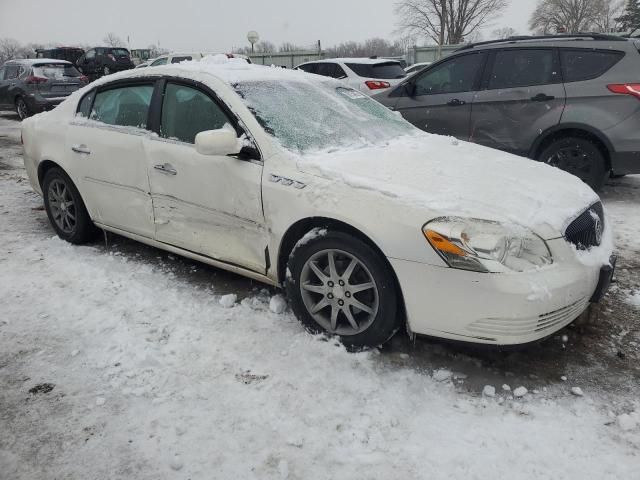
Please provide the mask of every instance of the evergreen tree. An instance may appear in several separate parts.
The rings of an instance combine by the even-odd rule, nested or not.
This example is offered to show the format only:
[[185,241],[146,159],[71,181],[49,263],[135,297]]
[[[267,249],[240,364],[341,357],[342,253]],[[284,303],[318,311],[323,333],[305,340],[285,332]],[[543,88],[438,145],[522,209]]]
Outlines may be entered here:
[[633,32],[640,30],[640,0],[629,0],[627,3],[624,14],[618,20],[621,24],[623,29]]

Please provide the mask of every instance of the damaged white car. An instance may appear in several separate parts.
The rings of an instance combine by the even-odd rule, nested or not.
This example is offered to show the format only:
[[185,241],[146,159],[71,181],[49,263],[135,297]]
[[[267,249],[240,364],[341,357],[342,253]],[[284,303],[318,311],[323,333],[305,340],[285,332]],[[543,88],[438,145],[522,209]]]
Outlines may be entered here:
[[122,72],[93,83],[73,95],[53,111],[26,120],[22,130],[26,169],[34,189],[42,194],[52,226],[61,238],[77,244],[89,241],[100,228],[276,286],[285,287],[294,313],[309,330],[337,335],[348,345],[381,345],[403,327],[413,333],[469,342],[502,345],[525,344],[548,336],[572,322],[605,292],[613,273],[612,235],[598,196],[576,178],[552,167],[449,138],[425,134],[370,98],[340,82],[300,72],[252,65],[224,57],[210,57],[200,62]]

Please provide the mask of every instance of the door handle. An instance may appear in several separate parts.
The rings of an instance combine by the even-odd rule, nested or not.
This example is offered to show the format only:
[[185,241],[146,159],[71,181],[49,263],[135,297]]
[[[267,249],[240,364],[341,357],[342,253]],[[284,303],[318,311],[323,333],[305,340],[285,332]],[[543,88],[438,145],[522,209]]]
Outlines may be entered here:
[[449,106],[464,106],[466,103],[467,102],[457,99],[452,99],[446,104]]
[[541,102],[550,101],[555,99],[555,96],[549,96],[543,93],[541,93],[533,97],[531,97],[531,101],[536,102]]
[[177,175],[177,170],[171,165],[167,163],[163,164],[158,164],[154,166],[154,168],[162,173],[164,173],[170,175]]
[[72,151],[76,152],[76,153],[89,155],[91,153],[86,146],[87,145],[81,144],[83,145],[74,145],[71,147]]

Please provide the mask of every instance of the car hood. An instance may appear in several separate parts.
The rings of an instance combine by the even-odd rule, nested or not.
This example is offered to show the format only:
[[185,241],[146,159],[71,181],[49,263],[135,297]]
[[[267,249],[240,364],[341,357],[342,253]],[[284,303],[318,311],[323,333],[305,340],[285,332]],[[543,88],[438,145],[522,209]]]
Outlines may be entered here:
[[427,210],[431,218],[442,216],[457,216],[515,223],[531,229],[546,239],[560,237],[571,221],[599,199],[595,192],[577,178],[558,169],[535,161],[443,136],[422,133],[397,139],[385,145],[354,149],[339,149],[305,154],[297,160],[298,169],[305,173],[330,179],[332,187],[366,190],[380,199],[423,212]]

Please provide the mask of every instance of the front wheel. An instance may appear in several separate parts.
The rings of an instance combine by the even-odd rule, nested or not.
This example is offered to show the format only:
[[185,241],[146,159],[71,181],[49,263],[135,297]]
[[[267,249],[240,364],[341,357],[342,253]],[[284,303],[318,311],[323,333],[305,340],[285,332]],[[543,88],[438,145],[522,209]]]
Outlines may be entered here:
[[293,311],[305,327],[313,333],[327,333],[338,336],[345,345],[356,347],[369,347],[381,345],[391,338],[398,328],[397,307],[397,294],[393,274],[381,255],[364,242],[346,233],[335,231],[316,230],[314,235],[307,235],[307,241],[296,246],[289,258],[286,287]]
[[607,171],[606,160],[603,154],[600,150],[594,143],[587,139],[578,137],[565,137],[552,142],[540,155],[539,160],[568,172],[576,176],[582,180],[595,190],[602,188],[607,177]]
[[87,211],[79,192],[67,174],[61,168],[52,168],[46,172],[42,185],[46,212],[53,227],[60,238],[74,244],[86,243],[94,238],[98,230],[93,223]]
[[32,113],[28,106],[26,102],[22,97],[18,97],[15,102],[16,113],[17,113],[20,120],[24,120],[32,115]]

